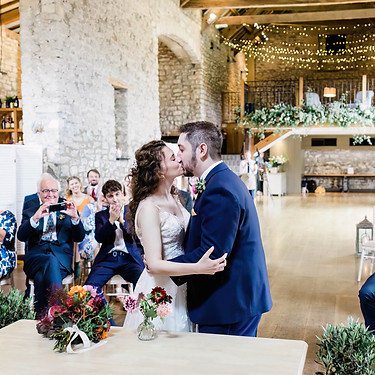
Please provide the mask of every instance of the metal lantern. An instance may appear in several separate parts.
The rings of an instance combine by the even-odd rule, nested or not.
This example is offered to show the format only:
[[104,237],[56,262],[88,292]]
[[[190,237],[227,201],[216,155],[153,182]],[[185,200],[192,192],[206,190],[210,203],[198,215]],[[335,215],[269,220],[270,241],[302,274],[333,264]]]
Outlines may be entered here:
[[361,256],[362,244],[363,244],[373,238],[373,224],[368,220],[366,215],[365,219],[356,225],[356,252],[357,256]]

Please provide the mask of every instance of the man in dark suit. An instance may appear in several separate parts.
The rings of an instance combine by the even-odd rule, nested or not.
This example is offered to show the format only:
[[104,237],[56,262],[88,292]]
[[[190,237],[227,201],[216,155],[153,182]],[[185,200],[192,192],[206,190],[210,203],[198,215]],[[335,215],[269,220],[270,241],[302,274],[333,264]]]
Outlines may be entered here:
[[192,321],[199,325],[199,332],[208,333],[255,336],[262,313],[269,311],[272,306],[266,265],[257,215],[254,204],[245,185],[221,160],[221,150],[222,140],[220,131],[210,122],[197,122],[184,125],[180,128],[181,134],[178,141],[179,150],[178,155],[186,174],[201,177],[196,187],[198,194],[187,231],[185,246],[185,255],[175,258],[176,262],[197,262],[209,247],[214,246],[213,258],[218,258],[227,253],[227,265],[224,271],[211,276],[206,275],[177,279],[178,284],[188,279],[187,299],[189,315]]
[[48,296],[49,292],[56,288],[62,288],[62,280],[72,272],[73,242],[79,242],[83,240],[85,232],[76,209],[73,202],[66,202],[66,210],[55,212],[50,212],[49,207],[58,202],[60,189],[59,182],[51,176],[45,176],[38,182],[38,195],[42,204],[35,207],[35,205],[25,209],[23,213],[22,222],[18,232],[18,239],[23,242],[27,242],[28,246],[28,250],[24,258],[24,271],[29,279],[33,279],[35,287],[35,307],[37,314],[41,313],[48,303]]
[[96,257],[90,273],[85,283],[87,285],[92,285],[102,289],[110,278],[117,274],[121,275],[125,279],[135,285],[144,268],[140,250],[133,240],[131,235],[127,232],[125,219],[126,211],[124,204],[122,189],[122,185],[117,181],[113,180],[109,180],[102,186],[102,192],[109,204],[108,209],[95,213],[95,237],[98,242],[101,243],[101,247]]

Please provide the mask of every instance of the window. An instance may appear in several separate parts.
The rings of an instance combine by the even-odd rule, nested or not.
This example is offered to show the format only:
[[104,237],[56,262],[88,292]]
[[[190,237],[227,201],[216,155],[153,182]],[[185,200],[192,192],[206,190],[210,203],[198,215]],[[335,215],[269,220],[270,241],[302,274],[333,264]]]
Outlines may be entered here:
[[337,139],[335,138],[312,138],[311,141],[311,146],[314,147],[323,147],[328,146],[335,147],[337,144]]

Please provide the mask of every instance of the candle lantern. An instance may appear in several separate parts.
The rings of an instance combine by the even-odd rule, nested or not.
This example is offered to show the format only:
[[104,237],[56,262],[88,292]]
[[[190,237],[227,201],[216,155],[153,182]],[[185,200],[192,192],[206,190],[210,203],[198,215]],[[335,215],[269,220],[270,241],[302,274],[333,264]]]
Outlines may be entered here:
[[356,255],[359,256],[361,255],[362,247],[363,244],[368,241],[373,239],[373,224],[368,220],[366,215],[365,219],[356,225]]

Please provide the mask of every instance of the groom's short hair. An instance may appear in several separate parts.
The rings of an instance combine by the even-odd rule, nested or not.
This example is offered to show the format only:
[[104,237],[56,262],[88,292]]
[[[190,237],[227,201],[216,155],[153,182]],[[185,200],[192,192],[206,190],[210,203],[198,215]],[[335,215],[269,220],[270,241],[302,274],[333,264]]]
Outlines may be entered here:
[[220,131],[213,123],[204,121],[194,122],[185,124],[180,127],[180,133],[186,134],[186,137],[192,147],[192,150],[195,151],[200,144],[205,143],[208,147],[208,153],[211,158],[216,161],[221,159],[222,135]]

